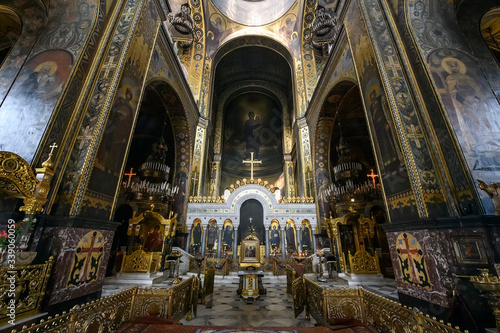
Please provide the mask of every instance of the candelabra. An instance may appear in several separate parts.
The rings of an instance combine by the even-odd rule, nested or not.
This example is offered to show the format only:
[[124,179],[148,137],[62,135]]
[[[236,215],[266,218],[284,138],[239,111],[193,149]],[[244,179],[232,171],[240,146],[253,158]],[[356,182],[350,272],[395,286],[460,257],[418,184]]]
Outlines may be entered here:
[[166,158],[167,148],[162,135],[158,141],[153,144],[152,152],[147,158],[145,162],[140,165],[139,172],[140,179],[132,179],[136,174],[132,173],[133,169],[125,176],[129,176],[129,181],[123,183],[124,190],[129,200],[144,200],[165,203],[171,201],[178,191],[178,186],[173,186],[168,182],[169,176],[170,168],[166,163]]

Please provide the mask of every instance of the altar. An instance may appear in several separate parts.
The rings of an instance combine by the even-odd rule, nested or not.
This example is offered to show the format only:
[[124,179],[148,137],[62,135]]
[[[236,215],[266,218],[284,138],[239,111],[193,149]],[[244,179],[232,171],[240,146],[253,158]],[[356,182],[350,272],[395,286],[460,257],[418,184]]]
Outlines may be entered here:
[[245,300],[246,303],[250,303],[262,294],[266,294],[266,289],[263,287],[262,280],[264,273],[261,269],[260,256],[260,241],[255,235],[255,230],[252,226],[250,229],[251,234],[241,241],[239,260],[239,264],[240,270],[238,271],[239,281],[239,287],[237,291]]

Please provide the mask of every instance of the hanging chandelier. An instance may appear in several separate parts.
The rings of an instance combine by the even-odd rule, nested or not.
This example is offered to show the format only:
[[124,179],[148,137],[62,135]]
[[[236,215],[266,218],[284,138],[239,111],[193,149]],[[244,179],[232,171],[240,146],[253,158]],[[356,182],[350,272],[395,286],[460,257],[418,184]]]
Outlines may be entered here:
[[[170,173],[170,168],[167,164],[167,153],[168,149],[163,135],[165,126],[164,122],[160,138],[152,146],[152,151],[141,165],[138,171],[140,179],[133,182],[129,179],[128,183],[124,183],[126,193],[130,200],[143,200],[159,202],[164,202],[171,201],[178,191],[178,187],[171,185],[168,181]],[[131,171],[128,176],[136,175]]]
[[334,180],[327,189],[326,193],[330,200],[339,203],[341,202],[356,201],[371,199],[380,195],[380,184],[376,184],[375,179],[375,175],[372,168],[372,175],[365,175],[369,177],[372,177],[373,181],[368,180],[362,173],[363,167],[361,163],[354,161],[349,146],[343,137],[341,132],[339,143],[336,148],[338,156],[338,164],[333,168],[334,174]]

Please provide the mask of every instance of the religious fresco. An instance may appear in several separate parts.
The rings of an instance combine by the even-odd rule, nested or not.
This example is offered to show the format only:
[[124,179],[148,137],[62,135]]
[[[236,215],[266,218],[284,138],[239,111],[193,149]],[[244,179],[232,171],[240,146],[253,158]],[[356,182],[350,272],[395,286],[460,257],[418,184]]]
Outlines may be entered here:
[[195,219],[192,224],[191,228],[190,243],[190,253],[192,254],[201,253],[202,237],[203,233],[203,229],[201,225],[201,221],[199,219]]
[[141,34],[135,34],[128,53],[128,57],[116,93],[102,136],[100,144],[95,157],[95,161],[82,204],[81,214],[90,217],[101,219],[108,219],[111,213],[112,205],[118,184],[121,180],[122,168],[124,168],[125,157],[129,143],[130,135],[133,131],[133,126],[137,113],[140,98],[157,32],[159,20],[154,7],[142,10],[138,23],[142,28]]
[[289,253],[297,253],[298,248],[297,243],[297,238],[295,222],[293,220],[289,219],[286,223],[285,230],[285,240],[286,252]]
[[[448,112],[449,119],[454,129],[470,169],[474,177],[489,182],[497,181],[496,175],[500,169],[500,132],[499,119],[491,111],[493,107],[490,100],[494,98],[493,94],[488,95],[489,87],[476,62],[469,56],[461,52],[447,49],[448,50],[437,50],[429,55],[429,66],[444,105]],[[486,209],[490,212],[494,211],[494,206],[485,193],[480,192]]]
[[[81,206],[87,180],[86,175],[91,172],[93,155],[97,149],[98,140],[92,141],[92,137],[101,135],[105,121],[99,122],[99,119],[108,115],[109,107],[103,108],[106,95],[116,91],[118,83],[113,81],[113,75],[118,68],[118,61],[126,57],[127,53],[122,51],[126,43],[131,37],[129,33],[133,22],[134,16],[130,13],[135,13],[136,1],[129,0],[120,19],[121,23],[115,33],[112,44],[104,57],[102,70],[99,72],[96,84],[91,87],[87,87],[87,91],[91,94],[91,102],[87,104],[81,104],[78,112],[83,113],[82,120],[79,128],[74,130],[78,133],[74,146],[70,148],[70,157],[64,173],[58,193],[53,205],[53,213],[60,215],[79,212]],[[90,206],[94,205],[104,210],[111,210],[112,197],[102,197],[96,194],[93,198],[86,197],[86,205]],[[80,183],[81,175],[85,175],[85,184]],[[75,203],[75,197],[80,198]]]
[[328,193],[328,189],[331,183],[331,177],[329,163],[330,140],[334,124],[332,119],[320,118],[317,124],[315,146],[315,154],[314,158],[315,162],[315,175],[316,199],[319,219],[323,221],[325,218],[330,218],[330,212],[334,211],[334,207],[331,207]]
[[254,178],[264,178],[270,183],[274,183],[283,171],[282,143],[283,137],[282,111],[279,106],[270,98],[262,94],[248,93],[235,98],[226,106],[224,119],[222,163],[222,172],[233,179],[250,178],[251,166],[242,161],[251,159],[251,152],[254,159],[262,161],[260,165],[254,165]]
[[353,23],[362,21],[360,9],[352,5],[348,13],[349,18],[346,25],[355,65],[360,81],[360,86],[371,135],[374,145],[380,177],[388,203],[391,220],[407,219],[411,216],[417,218],[418,213],[407,170],[392,117],[380,77],[372,46],[365,26]]
[[[21,66],[26,59],[43,27],[46,23],[48,18],[44,6],[40,3],[35,2],[29,3],[11,2],[8,9],[2,8],[3,15],[9,15],[16,21],[20,21],[21,31],[14,31],[19,36],[11,36],[11,32],[6,32],[10,40],[16,42],[11,48],[10,52],[4,60],[0,69],[0,76],[3,78],[0,81],[0,101],[3,101],[17,74],[19,73]],[[11,26],[9,30],[15,30]],[[8,20],[4,23],[7,24]]]
[[233,252],[234,240],[234,229],[232,221],[230,219],[226,219],[224,222],[223,226],[222,235],[222,248],[225,252],[227,254],[232,254]]
[[66,287],[78,286],[84,284],[96,281],[99,270],[104,249],[104,237],[100,231],[90,231],[82,237],[78,244],[74,253],[73,261],[67,281]]
[[281,238],[281,229],[278,221],[276,220],[272,220],[269,229],[269,243],[272,255],[277,255],[281,254],[282,241]]
[[213,0],[213,2],[218,9],[227,17],[236,22],[250,26],[259,26],[269,24],[285,14],[296,1],[292,0],[274,1],[270,0],[250,1],[228,0]]
[[302,223],[300,231],[301,233],[300,237],[301,245],[301,250],[310,254],[314,252],[313,241],[313,230],[312,230],[310,222],[307,220],[303,220]]
[[[410,0],[406,5],[400,2],[398,22],[407,31],[403,36],[415,44],[416,52],[408,53],[416,63],[422,63],[422,69],[415,72],[423,83],[421,88],[425,94],[432,94],[432,89],[439,88],[440,96],[435,100],[428,100],[429,115],[438,133],[449,133],[450,122],[456,134],[438,136],[447,165],[454,177],[449,181],[453,182],[456,193],[455,197],[459,200],[461,213],[465,215],[473,214],[478,212],[477,202],[473,199],[474,191],[470,185],[478,186],[477,182],[470,184],[466,174],[470,170],[474,177],[491,182],[498,180],[498,158],[493,149],[499,137],[498,126],[499,119],[493,111],[499,107],[485,75],[492,75],[493,71],[488,70],[488,65],[481,69],[478,64],[470,55],[470,48],[480,44],[484,51],[479,58],[483,67],[485,55],[490,56],[482,39],[464,40],[464,31],[466,36],[473,34],[480,37],[477,20],[471,28],[471,19],[480,17],[484,12],[480,13],[482,6],[475,2],[467,12],[467,24],[462,32],[457,26],[455,20],[449,21],[449,17],[456,17],[455,8],[451,3],[431,0],[418,1],[418,5],[422,9],[417,11],[409,9],[417,4],[416,0]],[[469,116],[465,113],[470,107],[478,107],[477,115],[471,115],[472,126],[478,128],[477,122],[487,118],[487,123],[480,125],[482,137],[477,141],[464,129],[462,120]],[[484,193],[478,190],[483,206],[490,215],[493,211],[493,205]],[[468,168],[461,164],[462,154],[466,161]],[[455,141],[457,139],[462,149],[457,149]],[[495,64],[495,74],[499,67],[494,60],[490,60]],[[497,79],[493,79],[490,84],[497,84]],[[470,152],[474,145],[477,151]],[[440,103],[446,109],[444,114]],[[456,90],[450,85],[456,84]]]
[[[65,1],[59,0],[54,3],[49,12],[49,23],[35,42],[34,33],[30,33],[29,29],[41,28],[46,22],[41,13],[35,7],[23,8],[21,13],[26,10],[26,16],[32,16],[32,26],[26,30],[29,38],[21,37],[18,42],[22,42],[23,51],[16,45],[10,55],[2,69],[2,76],[9,70],[12,76],[23,63],[28,67],[22,68],[8,95],[3,102],[0,114],[0,140],[3,150],[15,152],[31,163],[52,114],[62,92],[66,87],[75,62],[79,59],[87,42],[92,25],[96,18],[97,8],[96,1]],[[17,140],[21,134],[24,144],[20,147]],[[30,54],[26,59],[26,49],[30,50]],[[16,123],[22,118],[22,124]],[[48,62],[43,66],[39,66],[44,62]],[[10,79],[4,82],[12,82]]]
[[206,249],[210,252],[212,252],[217,250],[219,245],[218,238],[218,232],[219,232],[217,224],[218,223],[214,220],[210,220],[207,226],[206,239]]
[[396,250],[399,261],[399,266],[401,270],[401,277],[404,283],[413,284],[423,288],[432,289],[429,279],[428,270],[425,261],[425,254],[418,240],[412,235],[408,233],[402,233],[397,237]]

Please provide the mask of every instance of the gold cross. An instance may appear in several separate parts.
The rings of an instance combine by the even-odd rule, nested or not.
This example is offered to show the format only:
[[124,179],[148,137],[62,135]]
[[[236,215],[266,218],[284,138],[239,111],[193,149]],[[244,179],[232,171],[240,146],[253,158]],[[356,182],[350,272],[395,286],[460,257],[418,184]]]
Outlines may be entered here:
[[371,174],[367,174],[367,177],[373,178],[372,179],[374,187],[376,185],[375,182],[375,178],[379,176],[378,175],[374,173],[374,169],[371,169]]
[[424,137],[422,133],[421,132],[419,127],[415,127],[412,123],[408,129],[408,133],[407,136],[408,138],[416,143],[417,148],[421,148],[420,140],[421,141],[423,141]]
[[243,160],[243,163],[246,164],[250,164],[251,166],[251,181],[255,180],[254,179],[253,176],[254,164],[262,164],[262,161],[260,160],[254,160],[253,157],[254,152],[250,152],[251,156],[251,159],[249,160]]
[[48,147],[52,149],[51,150],[49,154],[50,155],[52,155],[54,149],[58,147],[55,142],[50,146]]
[[128,176],[128,181],[127,186],[131,185],[130,184],[131,178],[137,174],[135,173],[133,173],[133,168],[131,168],[128,174],[126,173],[125,172],[124,176]]

